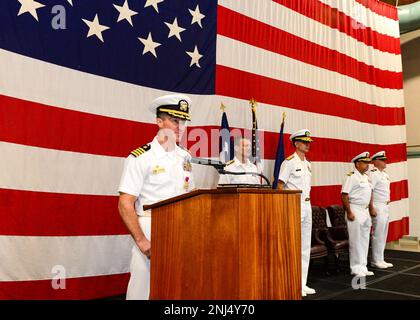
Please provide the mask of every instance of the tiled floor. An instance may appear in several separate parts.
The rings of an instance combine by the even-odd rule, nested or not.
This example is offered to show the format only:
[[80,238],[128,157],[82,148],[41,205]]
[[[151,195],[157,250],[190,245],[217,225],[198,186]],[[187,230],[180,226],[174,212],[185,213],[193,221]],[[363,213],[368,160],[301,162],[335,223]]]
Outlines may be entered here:
[[[333,261],[329,265],[331,274],[325,275],[323,260],[315,261],[311,264],[308,279],[308,285],[316,290],[317,294],[305,297],[304,300],[345,300],[349,299],[356,300],[369,300],[373,299],[382,300],[410,299],[420,300],[420,252],[416,252],[399,250],[386,250],[385,255],[386,261],[394,264],[394,268],[382,269],[368,268],[376,275],[364,278],[365,282],[356,281],[354,277],[350,275],[347,257],[343,257],[343,259],[340,263],[341,272],[335,273]],[[364,287],[364,289],[354,289],[354,284],[357,287]]]

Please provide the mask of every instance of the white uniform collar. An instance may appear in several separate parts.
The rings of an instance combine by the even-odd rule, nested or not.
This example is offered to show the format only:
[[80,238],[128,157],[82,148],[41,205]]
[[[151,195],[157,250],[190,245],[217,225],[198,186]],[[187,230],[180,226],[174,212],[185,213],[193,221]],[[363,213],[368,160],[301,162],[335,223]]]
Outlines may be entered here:
[[234,160],[234,164],[237,166],[242,165],[246,166],[250,166],[252,164],[249,159],[248,160],[247,158],[245,163],[243,163],[235,156],[233,160]]
[[300,161],[305,162],[306,161],[306,157],[304,155],[304,159],[302,161],[301,159],[297,153],[296,151],[294,154],[294,156],[295,158]]
[[157,138],[157,136],[155,136],[155,137],[151,143],[151,151],[152,149],[158,158],[168,155],[174,154],[175,152],[179,152],[178,148],[179,149],[181,149],[177,146],[176,145],[174,151],[167,152],[158,141]]
[[365,176],[366,174],[367,173],[364,174],[360,173],[355,167],[354,172],[355,174],[361,177]]

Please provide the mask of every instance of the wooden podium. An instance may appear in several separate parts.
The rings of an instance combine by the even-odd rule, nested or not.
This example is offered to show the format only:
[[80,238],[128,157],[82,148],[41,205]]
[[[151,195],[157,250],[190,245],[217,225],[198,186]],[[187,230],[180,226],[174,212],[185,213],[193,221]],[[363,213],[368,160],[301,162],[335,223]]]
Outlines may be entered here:
[[144,207],[152,210],[152,235],[151,276],[150,299],[186,299],[197,300],[202,299],[231,300],[278,299],[301,299],[301,247],[300,224],[300,191],[282,191],[267,189],[250,189],[224,188],[211,190],[199,190]]

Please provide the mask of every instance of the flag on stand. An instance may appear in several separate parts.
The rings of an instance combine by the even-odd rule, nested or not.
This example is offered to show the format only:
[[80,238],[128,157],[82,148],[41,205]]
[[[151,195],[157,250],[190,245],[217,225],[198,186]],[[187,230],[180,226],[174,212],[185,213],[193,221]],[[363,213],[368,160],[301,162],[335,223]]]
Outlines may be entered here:
[[276,153],[274,169],[273,174],[273,182],[272,187],[273,189],[277,189],[280,170],[281,165],[285,158],[284,143],[284,124],[286,115],[284,112],[283,115],[280,131],[277,149]]
[[222,102],[220,109],[223,111],[222,115],[219,141],[220,161],[225,163],[233,159],[234,157],[233,138],[232,136],[231,138],[229,125],[227,115],[225,111],[226,107],[225,107]]

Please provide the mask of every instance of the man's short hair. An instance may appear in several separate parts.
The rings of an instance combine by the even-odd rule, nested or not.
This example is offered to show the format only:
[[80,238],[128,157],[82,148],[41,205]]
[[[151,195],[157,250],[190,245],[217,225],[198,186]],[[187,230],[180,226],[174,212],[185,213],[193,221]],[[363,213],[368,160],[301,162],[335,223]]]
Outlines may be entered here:
[[170,115],[168,113],[164,112],[159,112],[158,110],[156,117],[160,119],[164,120],[170,117]]

